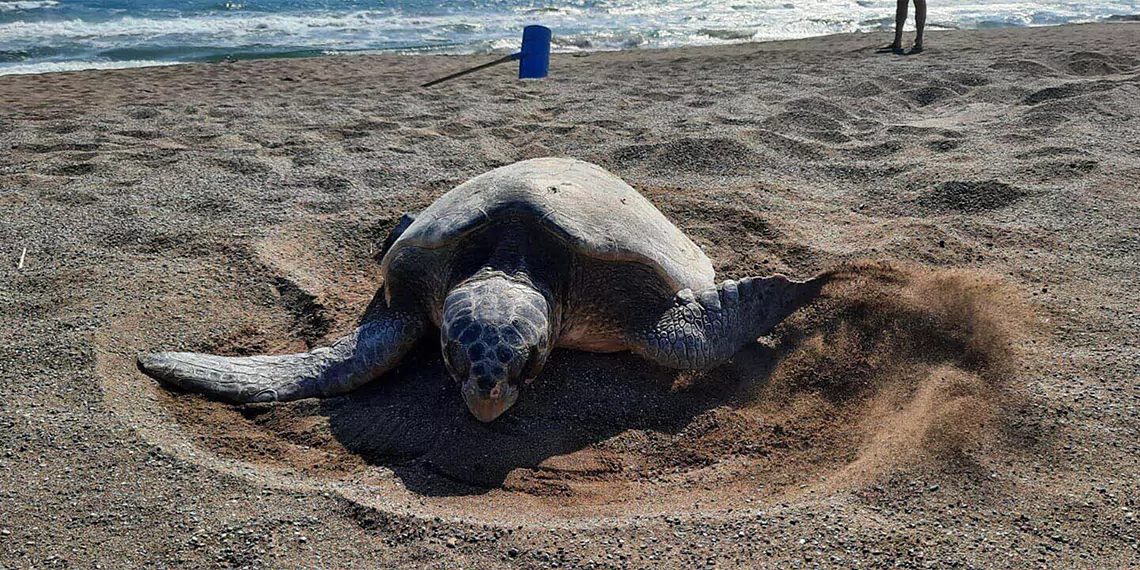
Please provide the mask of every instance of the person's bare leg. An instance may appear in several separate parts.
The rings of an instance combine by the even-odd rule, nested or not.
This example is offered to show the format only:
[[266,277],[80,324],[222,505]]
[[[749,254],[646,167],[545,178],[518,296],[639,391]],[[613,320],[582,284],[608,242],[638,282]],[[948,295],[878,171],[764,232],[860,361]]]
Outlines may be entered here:
[[923,48],[923,36],[926,17],[926,0],[914,0],[915,6],[916,27],[917,31],[912,51],[912,53],[921,52]]
[[[902,38],[910,0],[897,0],[896,22],[894,42],[889,47],[893,49],[898,50],[902,48]],[[925,7],[924,0],[922,5]]]

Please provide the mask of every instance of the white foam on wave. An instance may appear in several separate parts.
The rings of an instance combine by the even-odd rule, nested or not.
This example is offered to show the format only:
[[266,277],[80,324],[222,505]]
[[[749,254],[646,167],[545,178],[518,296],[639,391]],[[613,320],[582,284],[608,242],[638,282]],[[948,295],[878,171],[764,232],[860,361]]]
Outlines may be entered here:
[[128,16],[113,20],[94,22],[78,19],[38,21],[17,21],[0,24],[0,42],[48,42],[64,40],[75,40],[94,43],[110,43],[123,38],[152,39],[163,36],[206,37],[221,40],[232,38],[228,43],[239,43],[257,37],[292,36],[299,40],[337,30],[378,29],[391,29],[400,25],[399,18],[367,12],[358,12],[338,15],[293,15],[224,13],[194,18],[156,18]]
[[[554,29],[553,50],[564,52],[710,45],[807,37],[841,33],[892,29],[895,0],[681,0],[609,0],[588,8],[580,6],[549,8],[509,7],[510,2],[495,3],[496,8],[448,8],[429,13],[414,13],[393,9],[332,10],[276,13],[229,10],[179,18],[138,13],[109,20],[41,19],[20,15],[18,20],[0,23],[0,52],[22,53],[46,47],[82,60],[97,60],[107,50],[136,49],[131,58],[169,57],[185,47],[185,59],[225,50],[239,53],[314,49],[337,53],[378,50],[408,53],[475,53],[517,49],[521,28],[537,22]],[[935,28],[964,28],[1044,25],[1093,21],[1140,11],[1140,0],[940,0],[931,4],[927,24]],[[57,0],[0,0],[0,6],[54,6]],[[26,61],[30,68],[57,64]]]
[[[893,15],[895,0],[736,0],[730,4],[708,0],[618,0],[593,9],[561,8],[554,10],[476,10],[429,15],[404,13],[397,10],[376,11],[280,13],[224,12],[202,16],[177,18],[130,16],[99,22],[78,20],[23,20],[0,24],[0,42],[48,44],[76,41],[106,48],[126,40],[164,39],[178,44],[208,37],[211,45],[240,46],[262,39],[301,48],[313,42],[344,43],[408,39],[451,34],[474,35],[488,41],[508,32],[512,38],[522,26],[538,22],[570,35],[615,35],[637,33],[647,38],[660,37],[660,42],[647,41],[647,47],[667,47],[702,37],[715,41],[739,41],[751,39],[785,39],[867,29],[865,22],[878,21]],[[1092,20],[1114,14],[1134,13],[1140,6],[1139,0],[1029,1],[945,0],[931,5],[928,19],[953,27],[974,27],[987,24],[1026,25]],[[19,0],[5,5],[46,5],[56,0]]]
[[125,69],[133,68],[178,65],[178,62],[147,60],[132,60],[130,61],[74,61],[46,62],[0,66],[0,76],[7,75],[18,75],[93,70]]
[[8,1],[0,1],[0,12],[23,10],[33,10],[49,8],[53,8],[59,5],[59,0],[10,0]]

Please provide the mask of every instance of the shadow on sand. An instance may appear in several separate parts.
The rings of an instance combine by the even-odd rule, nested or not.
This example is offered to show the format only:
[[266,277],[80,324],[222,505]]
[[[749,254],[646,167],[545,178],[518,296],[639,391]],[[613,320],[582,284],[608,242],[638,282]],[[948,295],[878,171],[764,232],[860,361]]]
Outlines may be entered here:
[[705,411],[730,402],[742,386],[765,381],[775,364],[774,350],[759,346],[740,352],[734,363],[697,377],[654,366],[630,354],[603,355],[560,350],[553,353],[544,373],[532,384],[509,412],[491,424],[482,424],[469,414],[433,343],[424,341],[406,360],[409,364],[350,394],[320,402],[318,414],[327,417],[332,434],[344,448],[370,463],[391,469],[411,492],[431,496],[477,495],[501,487],[513,469],[545,469],[544,462],[551,457],[570,454],[632,429],[676,433]]
[[917,55],[923,53],[924,49],[923,47],[914,46],[908,50],[903,48],[897,48],[888,45],[877,48],[873,51],[877,54],[889,54],[903,56]]

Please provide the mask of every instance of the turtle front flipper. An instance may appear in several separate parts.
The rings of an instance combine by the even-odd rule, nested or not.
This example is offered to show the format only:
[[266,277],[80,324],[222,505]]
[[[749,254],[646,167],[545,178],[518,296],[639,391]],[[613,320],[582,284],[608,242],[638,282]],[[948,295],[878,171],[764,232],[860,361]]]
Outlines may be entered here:
[[187,352],[163,352],[139,356],[137,365],[142,372],[156,379],[184,389],[234,403],[285,401],[313,397],[330,397],[348,392],[364,384],[393,367],[422,334],[426,324],[425,316],[415,313],[384,308],[350,334],[335,341],[332,345],[304,353],[275,356],[227,357]]
[[375,256],[378,260],[384,257],[393,245],[415,220],[419,212],[410,212],[402,215],[398,221],[396,226],[392,228],[386,236],[381,248]]
[[787,316],[817,297],[823,284],[832,277],[828,273],[804,282],[791,281],[782,274],[764,278],[750,277],[738,281],[728,280],[697,293],[687,289],[677,292],[672,305],[656,321],[634,335],[632,351],[660,365],[681,369],[709,369],[725,362],[747,344],[768,333]]

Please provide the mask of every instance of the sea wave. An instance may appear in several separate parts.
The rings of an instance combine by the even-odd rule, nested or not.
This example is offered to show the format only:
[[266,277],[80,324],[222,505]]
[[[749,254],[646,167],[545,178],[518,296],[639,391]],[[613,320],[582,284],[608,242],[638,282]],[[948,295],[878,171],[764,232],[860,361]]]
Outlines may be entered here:
[[0,75],[15,75],[48,73],[89,70],[104,70],[177,65],[181,62],[148,60],[126,61],[85,61],[77,60],[73,61],[41,62],[10,65],[0,68]]
[[757,29],[719,29],[703,28],[697,32],[712,38],[727,40],[745,40],[750,39],[757,34]]
[[[14,66],[67,61],[193,61],[223,58],[282,57],[311,53],[397,52],[402,53],[483,53],[517,50],[521,28],[538,22],[554,30],[552,49],[563,52],[712,45],[750,41],[780,40],[839,33],[877,31],[893,28],[894,0],[734,0],[730,3],[711,0],[498,0],[467,5],[410,0],[393,3],[381,0],[353,0],[352,9],[312,8],[313,3],[296,0],[263,0],[249,6],[220,0],[218,6],[169,0],[152,0],[147,6],[111,11],[95,0],[0,0],[0,76]],[[976,28],[1043,25],[1095,21],[1140,11],[1140,0],[942,0],[929,8],[928,25],[934,28]],[[51,7],[50,16],[33,7]]]
[[49,8],[53,8],[59,6],[59,1],[55,0],[7,0],[9,1],[0,0],[0,12],[19,11],[35,10]]
[[[325,11],[275,14],[262,12],[220,11],[193,17],[152,17],[131,15],[97,21],[80,18],[62,19],[25,19],[0,23],[0,43],[45,43],[69,41],[105,45],[117,42],[160,38],[175,43],[209,36],[215,45],[241,46],[256,40],[277,40],[285,44],[342,43],[414,39],[437,36],[514,37],[523,26],[538,22],[555,29],[556,33],[583,36],[655,32],[662,41],[649,47],[666,47],[702,37],[716,40],[781,39],[859,30],[863,21],[880,20],[893,11],[893,1],[827,3],[815,0],[794,3],[754,0],[713,9],[708,2],[616,2],[596,11],[562,8],[535,13],[531,10],[511,10],[417,14],[394,9],[337,12]],[[951,27],[1017,26],[1089,21],[1117,13],[1128,13],[1126,9],[1136,1],[1108,2],[1121,5],[1121,10],[1071,2],[1047,6],[1031,2],[1003,2],[999,5],[979,1],[931,6],[928,20],[951,23]],[[57,4],[54,0],[17,0],[0,6]]]
[[30,21],[22,20],[0,24],[0,42],[36,42],[66,40],[79,40],[96,43],[108,43],[127,38],[150,38],[165,36],[174,39],[207,35],[237,45],[251,38],[274,36],[293,37],[295,41],[327,36],[332,32],[367,31],[373,35],[416,26],[400,16],[370,12],[355,12],[343,14],[313,15],[292,15],[228,13],[192,18],[155,18],[127,16],[111,20],[94,22],[81,19]]

